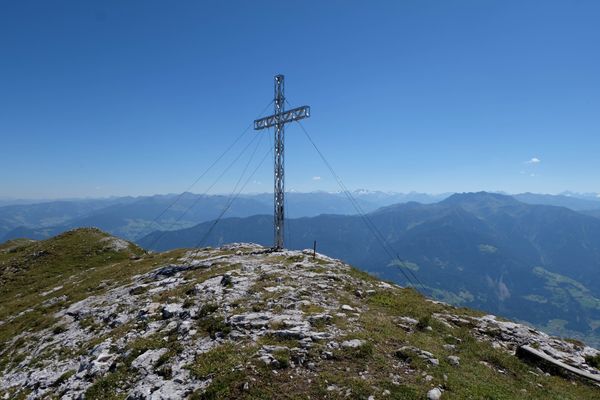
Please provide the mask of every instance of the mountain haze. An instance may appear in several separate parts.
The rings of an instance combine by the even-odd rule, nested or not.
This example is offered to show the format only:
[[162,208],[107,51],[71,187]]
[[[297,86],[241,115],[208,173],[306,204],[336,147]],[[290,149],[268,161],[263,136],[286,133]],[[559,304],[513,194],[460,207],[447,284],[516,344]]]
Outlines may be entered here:
[[[226,208],[228,217],[244,217],[264,213],[272,213],[273,195],[268,193],[260,194],[246,194],[241,196],[227,208],[231,197],[223,195],[201,195],[190,193],[178,194],[135,197],[128,197],[94,200],[77,200],[46,202],[29,205],[16,205],[0,207],[0,240],[8,240],[18,238],[44,239],[78,227],[94,226],[121,237],[131,240],[135,240],[157,229],[174,230],[192,226],[199,223],[217,218]],[[291,192],[287,196],[287,211],[289,217],[315,216],[323,213],[354,214],[355,210],[342,193],[321,192],[300,193]],[[447,196],[415,193],[406,194],[359,190],[354,193],[361,208],[369,212],[385,205],[412,200],[417,200],[427,203],[436,201]]]
[[577,211],[583,211],[596,209],[600,209],[600,199],[596,196],[592,197],[590,196],[560,195],[539,194],[529,193],[521,193],[523,194],[512,195],[518,200],[530,204],[551,205],[565,207]]

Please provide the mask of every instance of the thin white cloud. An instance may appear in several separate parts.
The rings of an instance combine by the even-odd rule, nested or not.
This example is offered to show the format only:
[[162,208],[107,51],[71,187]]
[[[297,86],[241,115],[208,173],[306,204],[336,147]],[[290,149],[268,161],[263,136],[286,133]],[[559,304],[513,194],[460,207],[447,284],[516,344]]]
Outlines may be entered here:
[[312,180],[317,181],[321,180],[321,177],[319,176],[314,176],[313,175]]
[[524,163],[529,164],[538,164],[542,161],[539,158],[535,157],[534,157]]

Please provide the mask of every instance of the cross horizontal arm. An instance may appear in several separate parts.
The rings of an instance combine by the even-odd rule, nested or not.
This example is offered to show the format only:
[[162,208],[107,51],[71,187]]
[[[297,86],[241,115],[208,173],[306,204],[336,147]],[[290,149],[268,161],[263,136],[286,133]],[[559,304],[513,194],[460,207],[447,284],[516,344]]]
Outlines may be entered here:
[[267,128],[274,126],[278,124],[282,124],[299,120],[310,117],[310,106],[301,106],[284,112],[279,115],[273,115],[263,118],[254,121],[254,129],[259,130]]

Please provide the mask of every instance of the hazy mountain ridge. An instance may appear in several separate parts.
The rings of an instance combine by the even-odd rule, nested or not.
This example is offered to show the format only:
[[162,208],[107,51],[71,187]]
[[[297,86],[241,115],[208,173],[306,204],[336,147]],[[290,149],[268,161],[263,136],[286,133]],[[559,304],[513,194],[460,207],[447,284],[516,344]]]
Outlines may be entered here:
[[[175,230],[190,226],[217,218],[226,207],[230,200],[230,196],[220,195],[200,195],[189,193],[179,195],[175,194],[90,200],[90,199],[47,202],[28,205],[17,205],[0,207],[0,240],[8,240],[21,237],[36,239],[44,239],[78,227],[95,226],[113,234],[132,240],[137,239],[157,229]],[[343,194],[326,192],[296,193],[292,192],[287,194],[287,212],[289,217],[315,216],[323,213],[354,214],[356,211]],[[372,211],[382,206],[412,199],[418,199],[425,202],[432,202],[444,196],[415,193],[406,194],[378,192],[358,191],[355,195],[360,206],[367,211]],[[272,212],[272,193],[242,195],[228,208],[227,217],[242,217]]]
[[600,209],[595,209],[597,210],[592,210],[582,211],[583,214],[591,216],[596,218],[600,218]]
[[520,201],[531,204],[551,205],[565,207],[577,211],[583,211],[595,209],[600,209],[600,198],[598,195],[566,194],[553,195],[528,193],[523,193],[521,194],[513,195],[513,197]]
[[[173,208],[162,214],[180,195],[173,194],[135,197],[116,197],[105,199],[78,199],[28,204],[34,200],[20,200],[23,204],[0,207],[0,240],[8,240],[21,237],[44,239],[71,229],[84,226],[96,226],[111,233],[131,240],[135,240],[155,230],[174,230],[192,226],[216,218],[227,205],[229,197],[222,195],[200,195],[185,192]],[[342,193],[318,192],[302,193],[292,192],[287,194],[287,217],[292,218],[309,217],[324,214],[354,215],[357,211]],[[447,198],[451,194],[401,193],[363,190],[359,189],[352,193],[364,212],[372,212],[382,207],[409,202],[432,204]],[[526,193],[512,196],[525,203],[563,206],[596,217],[600,217],[600,198],[591,194],[545,195]],[[227,212],[226,217],[241,217],[272,212],[272,193],[242,195]]]

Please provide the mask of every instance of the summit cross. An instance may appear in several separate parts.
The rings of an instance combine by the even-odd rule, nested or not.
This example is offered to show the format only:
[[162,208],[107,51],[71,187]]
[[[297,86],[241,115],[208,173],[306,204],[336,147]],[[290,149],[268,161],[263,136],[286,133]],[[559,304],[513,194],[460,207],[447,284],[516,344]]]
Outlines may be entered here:
[[275,96],[274,101],[274,114],[254,121],[254,130],[261,130],[275,126],[274,158],[274,250],[280,250],[284,248],[284,197],[285,193],[284,170],[284,127],[286,123],[301,120],[310,116],[310,106],[301,106],[285,112],[284,79],[284,75],[276,75],[274,85]]

